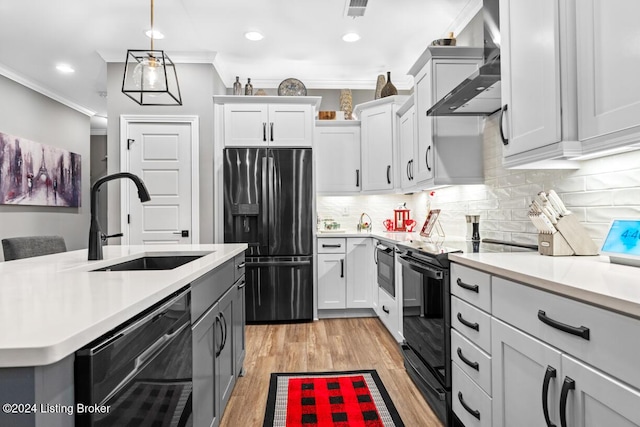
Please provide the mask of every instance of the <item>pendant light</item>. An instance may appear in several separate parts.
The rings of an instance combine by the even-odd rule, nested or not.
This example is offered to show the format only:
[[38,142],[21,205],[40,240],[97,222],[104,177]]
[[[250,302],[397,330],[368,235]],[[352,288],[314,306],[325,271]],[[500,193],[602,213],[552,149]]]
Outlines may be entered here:
[[[141,105],[154,106],[165,105],[182,105],[182,101],[175,66],[163,50],[154,50],[154,40],[151,36],[151,50],[128,50],[125,63],[122,92]],[[151,0],[151,30],[153,35],[154,23],[154,0]]]

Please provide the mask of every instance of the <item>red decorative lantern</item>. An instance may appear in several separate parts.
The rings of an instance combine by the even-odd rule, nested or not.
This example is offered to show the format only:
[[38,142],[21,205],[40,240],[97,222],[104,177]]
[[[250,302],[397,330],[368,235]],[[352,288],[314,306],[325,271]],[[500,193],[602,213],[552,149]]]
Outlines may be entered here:
[[408,209],[394,209],[394,231],[406,231],[406,221],[410,219],[410,214],[409,216],[410,210]]

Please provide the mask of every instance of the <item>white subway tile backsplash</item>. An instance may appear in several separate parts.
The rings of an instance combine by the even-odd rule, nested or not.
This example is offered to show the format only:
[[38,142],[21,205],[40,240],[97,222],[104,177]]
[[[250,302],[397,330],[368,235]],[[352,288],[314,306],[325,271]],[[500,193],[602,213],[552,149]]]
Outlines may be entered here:
[[[617,172],[613,173],[601,173],[585,177],[586,181],[586,190],[596,190],[611,189],[631,187],[640,187],[640,169],[633,169],[635,170],[630,170],[625,173],[621,173]],[[640,203],[640,199],[636,200]]]
[[613,202],[613,194],[609,191],[591,191],[593,192],[575,193],[570,193],[564,194],[562,198],[568,209],[575,207],[577,207],[611,206]]
[[586,214],[586,221],[597,223],[608,223],[615,218],[640,218],[640,206],[618,206],[614,207],[600,207],[587,209]]
[[570,192],[581,192],[586,190],[586,178],[583,176],[572,176],[553,182],[549,189],[553,189],[558,194]]
[[613,190],[613,204],[617,206],[634,205],[640,205],[640,187],[631,189]]

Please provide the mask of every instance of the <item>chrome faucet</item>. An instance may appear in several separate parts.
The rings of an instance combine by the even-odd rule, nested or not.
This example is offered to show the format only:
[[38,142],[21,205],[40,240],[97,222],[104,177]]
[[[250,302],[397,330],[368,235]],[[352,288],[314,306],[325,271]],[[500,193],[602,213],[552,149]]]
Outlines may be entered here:
[[99,260],[103,259],[103,254],[102,247],[107,238],[114,237],[121,237],[122,233],[115,234],[110,236],[106,235],[101,231],[97,216],[98,208],[98,199],[97,195],[100,190],[100,186],[106,182],[116,179],[127,178],[132,180],[137,187],[139,200],[143,203],[152,200],[142,180],[136,175],[126,172],[121,172],[99,178],[94,184],[91,189],[91,218],[89,234],[88,256],[88,260]]

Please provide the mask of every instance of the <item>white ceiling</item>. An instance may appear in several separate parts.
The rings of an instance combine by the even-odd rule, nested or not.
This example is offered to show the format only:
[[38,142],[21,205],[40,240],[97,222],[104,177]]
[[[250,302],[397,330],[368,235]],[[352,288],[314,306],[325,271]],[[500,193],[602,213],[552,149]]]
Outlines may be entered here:
[[[255,88],[275,88],[284,78],[293,77],[302,80],[308,89],[374,89],[378,74],[391,70],[393,83],[400,89],[409,89],[412,81],[405,74],[431,41],[445,36],[448,31],[459,31],[481,7],[481,0],[370,0],[364,16],[355,19],[345,16],[345,0],[155,0],[155,28],[165,33],[165,39],[155,41],[155,48],[164,50],[176,62],[213,62],[227,86],[231,87],[237,74],[243,83],[250,77]],[[106,62],[124,62],[127,49],[147,49],[151,41],[143,34],[150,26],[150,0],[0,0],[0,73],[88,113],[106,116]],[[244,38],[244,33],[256,29],[266,36],[261,42],[251,42]],[[54,67],[61,62],[69,64],[77,70],[71,75],[60,74]],[[351,31],[358,32],[362,38],[356,43],[343,43],[342,35]]]

